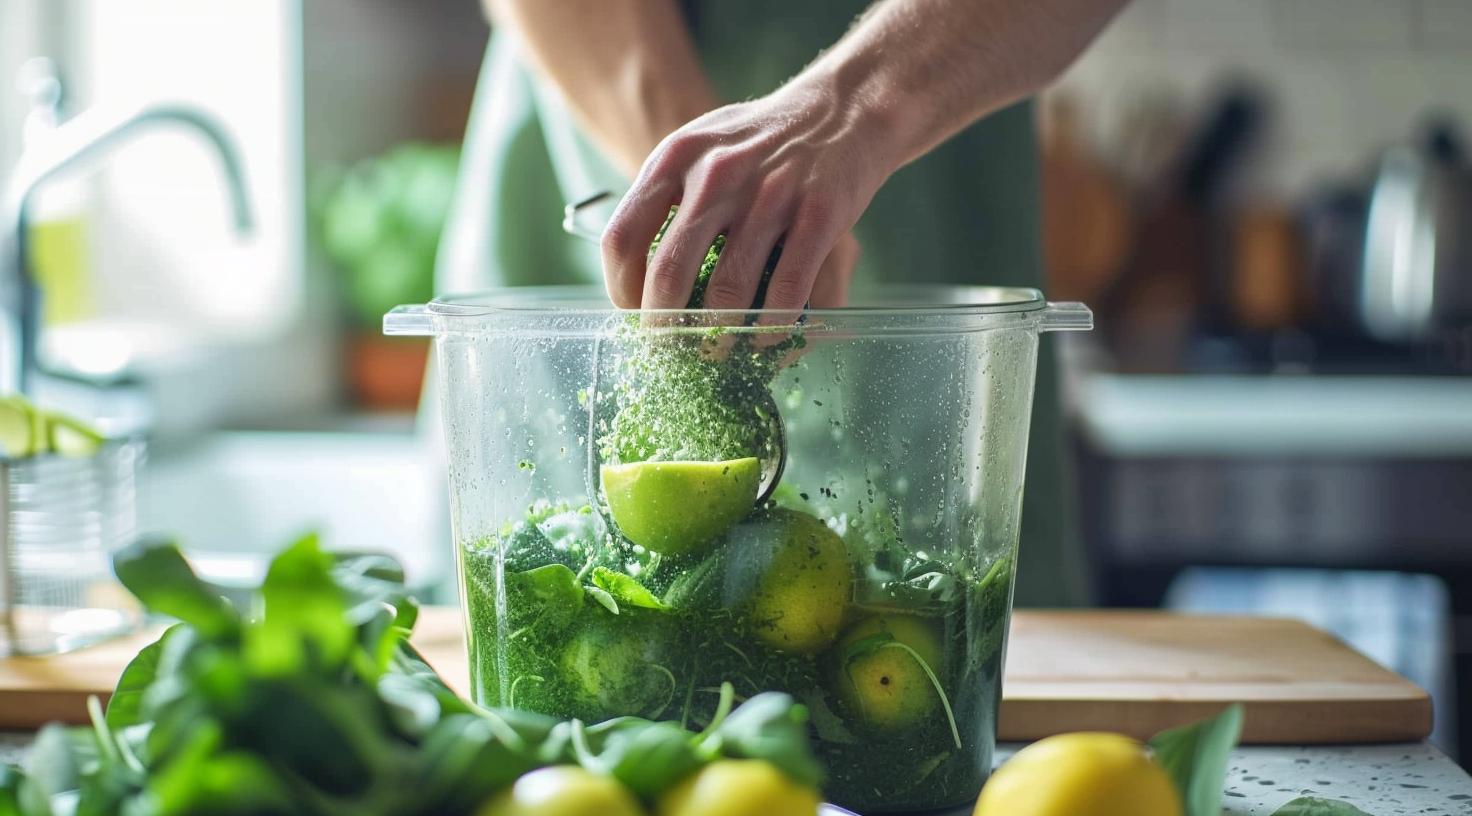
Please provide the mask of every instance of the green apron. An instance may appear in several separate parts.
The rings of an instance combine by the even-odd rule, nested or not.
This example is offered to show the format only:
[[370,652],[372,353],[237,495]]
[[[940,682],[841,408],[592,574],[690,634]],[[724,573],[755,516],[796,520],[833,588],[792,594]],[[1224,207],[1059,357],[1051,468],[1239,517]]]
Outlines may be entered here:
[[[513,38],[493,35],[467,131],[457,203],[438,256],[438,292],[467,292],[494,286],[602,282],[597,247],[561,232],[563,204],[600,190],[624,190],[630,181],[610,165],[579,131],[556,91],[530,73]],[[854,230],[863,250],[855,279],[1038,286],[1041,267],[1037,161],[1031,104],[1020,104],[986,118],[895,174],[880,190]],[[764,94],[801,70],[819,51],[835,42],[869,3],[865,0],[832,0],[816,15],[813,5],[774,0],[720,3],[687,3],[687,14],[703,64],[723,99],[745,99]],[[1074,605],[1086,601],[1085,563],[1072,535],[1072,503],[1063,465],[1054,355],[1045,341],[1041,354],[1029,455],[1017,583],[1017,602],[1028,605]]]

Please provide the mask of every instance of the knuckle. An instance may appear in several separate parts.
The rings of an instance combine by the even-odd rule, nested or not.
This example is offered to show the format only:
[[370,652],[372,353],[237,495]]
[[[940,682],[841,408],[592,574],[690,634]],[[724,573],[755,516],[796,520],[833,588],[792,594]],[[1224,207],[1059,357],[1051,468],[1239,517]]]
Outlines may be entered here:
[[654,299],[660,302],[677,302],[682,300],[686,294],[682,279],[667,264],[651,270],[647,278],[646,283]]
[[712,184],[729,184],[737,180],[744,174],[746,163],[744,156],[738,151],[730,149],[711,150],[702,160],[704,175]]
[[707,305],[714,304],[719,304],[732,307],[738,307],[742,305],[742,300],[746,293],[743,287],[728,276],[718,276],[713,278],[706,288],[705,299]]
[[796,308],[802,305],[808,296],[807,286],[795,274],[773,279],[769,285],[766,294],[766,305],[771,308]]
[[605,256],[609,257],[616,261],[621,261],[631,257],[634,253],[636,241],[633,235],[633,231],[626,220],[616,220],[608,224],[602,237],[602,245]]

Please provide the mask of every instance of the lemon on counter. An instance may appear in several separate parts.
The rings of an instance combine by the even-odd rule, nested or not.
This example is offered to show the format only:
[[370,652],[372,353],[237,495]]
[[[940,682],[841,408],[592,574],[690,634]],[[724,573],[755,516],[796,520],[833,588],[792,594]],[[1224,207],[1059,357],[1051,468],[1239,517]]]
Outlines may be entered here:
[[1143,744],[1121,735],[1106,733],[1073,733],[1050,737],[1024,748],[994,773],[982,790],[974,816],[1182,816],[1180,797],[1166,772],[1150,758]]
[[657,816],[815,816],[820,801],[817,791],[794,782],[769,762],[749,759],[716,761],[699,770],[660,797],[656,810]]
[[601,466],[600,479],[609,511],[622,534],[630,541],[662,555],[677,556],[697,551],[751,511],[757,499],[761,470],[756,456],[724,461],[651,461]]

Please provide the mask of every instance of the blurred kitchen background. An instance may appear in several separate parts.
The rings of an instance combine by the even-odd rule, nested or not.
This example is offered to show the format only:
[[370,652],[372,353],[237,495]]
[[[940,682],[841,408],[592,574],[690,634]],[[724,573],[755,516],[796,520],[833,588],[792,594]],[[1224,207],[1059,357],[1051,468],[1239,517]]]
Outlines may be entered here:
[[[1457,0],[1137,0],[1039,105],[1049,296],[1093,304],[1100,330],[1063,347],[1081,522],[1101,604],[1284,614],[1310,619],[1434,691],[1439,745],[1472,744],[1472,126],[1472,2]],[[51,151],[55,132],[80,114],[100,121],[164,101],[213,117],[237,150],[254,219],[237,224],[219,156],[197,133],[162,122],[36,189],[28,231],[33,269],[45,295],[39,355],[48,370],[129,396],[152,413],[142,527],[175,533],[219,581],[253,580],[264,552],[313,527],[337,547],[392,551],[426,590],[453,593],[442,473],[425,459],[415,415],[428,349],[416,340],[379,337],[379,317],[391,305],[430,298],[437,236],[453,190],[462,133],[488,31],[475,0],[0,0],[0,186],[16,187],[22,154]]]

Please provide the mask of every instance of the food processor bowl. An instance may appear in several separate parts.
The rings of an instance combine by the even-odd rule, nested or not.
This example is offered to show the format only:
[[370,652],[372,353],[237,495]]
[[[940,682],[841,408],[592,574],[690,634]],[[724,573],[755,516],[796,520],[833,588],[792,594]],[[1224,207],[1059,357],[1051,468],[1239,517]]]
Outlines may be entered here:
[[[618,311],[593,287],[510,289],[399,307],[384,318],[386,334],[433,336],[450,476],[451,511],[474,693],[478,702],[594,721],[629,714],[700,728],[711,720],[728,683],[739,700],[767,690],[787,691],[806,706],[830,801],[863,813],[938,809],[973,801],[991,767],[1011,599],[1039,334],[1091,328],[1091,313],[1081,304],[1048,303],[1036,289],[879,285],[854,290],[851,307],[794,314],[720,310]],[[775,459],[785,465],[770,492],[758,483]]]

